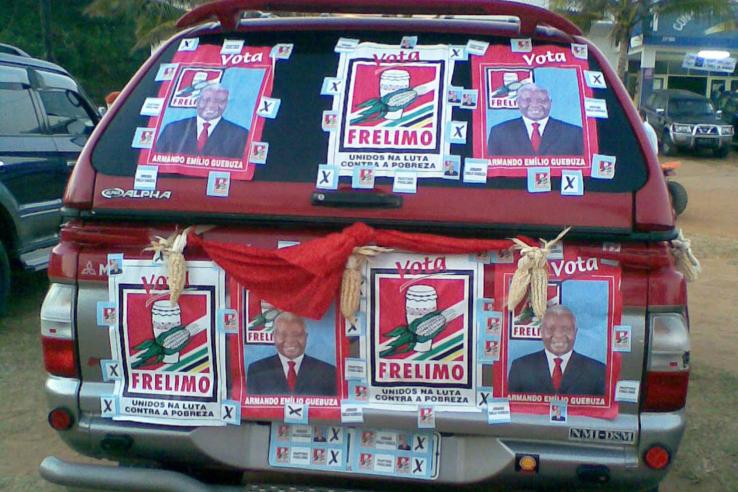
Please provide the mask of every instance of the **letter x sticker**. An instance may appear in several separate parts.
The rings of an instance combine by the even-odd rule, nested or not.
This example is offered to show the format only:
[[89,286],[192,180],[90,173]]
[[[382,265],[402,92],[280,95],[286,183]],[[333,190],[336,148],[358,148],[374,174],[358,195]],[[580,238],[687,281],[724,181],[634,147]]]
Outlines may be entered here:
[[258,115],[265,118],[275,118],[277,114],[281,101],[280,99],[270,98],[266,97],[262,97],[260,101],[259,106],[257,112]]
[[319,184],[330,184],[332,181],[332,176],[333,172],[331,171],[324,170],[319,174],[321,174]]
[[284,418],[285,422],[292,423],[307,423],[308,410],[308,406],[304,404],[285,403]]
[[224,406],[223,408],[225,413],[223,418],[226,420],[233,419],[234,417],[233,412],[234,414],[235,409],[234,407],[228,406]]
[[484,406],[488,405],[488,400],[491,394],[487,391],[479,391],[478,395],[479,395],[478,407],[479,406]]
[[340,450],[330,450],[330,458],[328,463],[329,465],[338,464],[338,459],[340,454]]
[[339,437],[340,429],[341,428],[337,428],[334,427],[330,428],[331,434],[331,438],[330,436],[329,442],[340,441],[340,435]]
[[415,445],[413,451],[425,451],[425,442],[426,438],[422,436],[416,436]]
[[451,56],[453,58],[459,58],[463,57],[463,49],[457,48],[452,48],[451,51],[452,51]]
[[425,460],[423,460],[416,458],[415,457],[414,462],[413,474],[424,474],[425,472],[424,468]]

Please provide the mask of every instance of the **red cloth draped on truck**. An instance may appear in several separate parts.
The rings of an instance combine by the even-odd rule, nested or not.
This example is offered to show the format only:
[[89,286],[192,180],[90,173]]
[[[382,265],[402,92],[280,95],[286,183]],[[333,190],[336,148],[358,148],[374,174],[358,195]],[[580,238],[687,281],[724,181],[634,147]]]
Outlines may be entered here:
[[[203,248],[208,255],[231,276],[257,296],[267,300],[277,308],[315,319],[320,319],[338,295],[342,277],[348,259],[356,247],[372,244],[414,252],[445,254],[471,254],[512,247],[513,243],[510,239],[489,240],[452,238],[438,235],[375,229],[363,223],[355,223],[342,231],[289,248],[273,250],[207,240],[191,232],[188,237],[188,244]],[[526,243],[535,244],[529,238]]]

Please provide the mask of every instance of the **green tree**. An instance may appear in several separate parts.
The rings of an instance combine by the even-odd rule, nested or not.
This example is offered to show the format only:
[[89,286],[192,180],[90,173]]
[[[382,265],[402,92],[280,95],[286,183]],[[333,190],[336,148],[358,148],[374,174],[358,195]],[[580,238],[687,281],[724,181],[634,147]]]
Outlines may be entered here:
[[168,38],[176,32],[176,20],[189,9],[210,0],[94,0],[85,8],[85,13],[91,17],[104,18],[115,18],[121,16],[132,19],[135,24],[135,41],[134,48],[149,48],[157,45]]
[[41,2],[37,0],[3,0],[3,7],[0,11],[0,42],[17,46],[34,56],[58,63],[75,76],[90,95],[98,104],[102,104],[104,97],[108,92],[121,89],[148,56],[148,50],[134,50],[135,34],[135,24],[132,18],[124,16],[112,18],[90,18],[83,13],[90,0],[56,0],[50,2],[49,33],[51,54],[47,55],[43,32]]
[[627,58],[630,41],[634,28],[642,22],[646,22],[655,14],[684,13],[692,12],[697,17],[721,16],[732,13],[730,0],[663,0],[659,1],[645,0],[552,0],[551,9],[565,16],[578,25],[587,34],[594,22],[602,20],[611,20],[613,25],[610,35],[610,40],[613,45],[618,46],[618,53],[617,74],[624,82],[627,69]]

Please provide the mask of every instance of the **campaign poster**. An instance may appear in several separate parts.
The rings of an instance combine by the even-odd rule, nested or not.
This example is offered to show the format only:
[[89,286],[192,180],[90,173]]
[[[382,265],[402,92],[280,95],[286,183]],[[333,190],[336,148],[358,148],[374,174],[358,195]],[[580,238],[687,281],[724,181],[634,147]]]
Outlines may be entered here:
[[481,265],[465,256],[451,255],[384,254],[370,259],[367,266],[368,294],[368,345],[369,379],[367,400],[370,405],[393,405],[400,409],[404,406],[411,409],[421,405],[457,408],[467,406],[474,407],[477,376],[475,366],[475,317],[474,302],[481,292]]
[[138,165],[157,165],[160,172],[205,177],[212,171],[229,172],[232,180],[252,180],[254,167],[250,154],[253,150],[252,142],[260,142],[264,123],[263,104],[272,107],[274,103],[270,98],[274,75],[270,55],[271,47],[244,46],[237,52],[222,53],[221,45],[200,44],[192,51],[177,51],[168,67],[168,74],[162,80],[157,97],[147,99],[141,114],[149,116],[147,127],[134,146],[141,148]]
[[287,404],[297,408],[311,419],[336,419],[340,417],[340,399],[343,389],[343,362],[348,352],[348,346],[343,337],[336,307],[332,306],[321,319],[315,320],[277,309],[266,301],[255,297],[247,290],[240,286],[230,291],[238,293],[235,300],[238,311],[244,319],[240,355],[245,376],[245,383],[242,395],[242,415],[246,418],[255,418],[283,420]]
[[122,368],[115,383],[116,409],[112,419],[175,425],[225,425],[221,407],[227,395],[225,380],[225,335],[218,332],[216,314],[224,301],[224,272],[212,262],[200,261],[188,261],[185,288],[177,302],[171,303],[163,264],[145,260],[130,260],[124,259],[120,274],[110,276],[109,294],[119,308],[118,322],[110,330],[113,359]]
[[451,109],[444,96],[450,85],[454,62],[450,60],[448,46],[416,46],[409,49],[371,43],[360,43],[353,49],[341,52],[337,77],[341,90],[334,95],[331,115],[338,115],[330,127],[328,163],[338,167],[340,176],[351,176],[355,167],[374,169],[374,176],[394,176],[397,171],[415,172],[418,177],[443,177],[443,156],[449,153],[450,146],[445,132]]
[[621,316],[620,267],[613,263],[581,255],[576,247],[566,247],[563,259],[549,260],[548,306],[544,317],[540,320],[533,312],[527,297],[512,310],[507,309],[506,301],[514,271],[514,264],[495,264],[495,297],[496,307],[502,314],[503,327],[500,339],[501,350],[494,368],[494,396],[509,399],[512,413],[549,414],[551,401],[563,404],[569,415],[582,415],[600,418],[615,418],[619,410],[614,395],[620,368],[621,354],[612,351],[614,327],[619,325]]
[[526,177],[528,168],[550,168],[551,175],[560,176],[562,170],[581,170],[586,177],[590,174],[592,154],[598,152],[596,119],[585,110],[585,100],[593,100],[593,90],[586,82],[585,71],[589,69],[587,60],[575,58],[568,46],[544,45],[534,46],[530,52],[514,52],[509,45],[491,45],[484,56],[471,56],[472,86],[479,91],[480,103],[473,115],[473,157],[489,160],[488,177]]

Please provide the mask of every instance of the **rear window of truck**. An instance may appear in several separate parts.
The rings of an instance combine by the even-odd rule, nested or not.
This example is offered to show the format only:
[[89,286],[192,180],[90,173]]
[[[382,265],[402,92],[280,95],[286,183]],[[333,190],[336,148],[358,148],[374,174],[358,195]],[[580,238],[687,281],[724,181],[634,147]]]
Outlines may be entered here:
[[355,31],[351,32],[317,31],[309,32],[262,32],[196,36],[174,41],[145,73],[99,139],[91,158],[96,171],[113,176],[135,176],[138,166],[156,166],[159,174],[209,180],[209,190],[232,180],[305,183],[328,189],[343,185],[361,189],[387,183],[397,191],[412,191],[427,187],[463,187],[468,185],[536,191],[558,190],[562,176],[574,176],[587,191],[620,193],[638,190],[647,180],[646,161],[621,104],[586,45],[483,35]]

